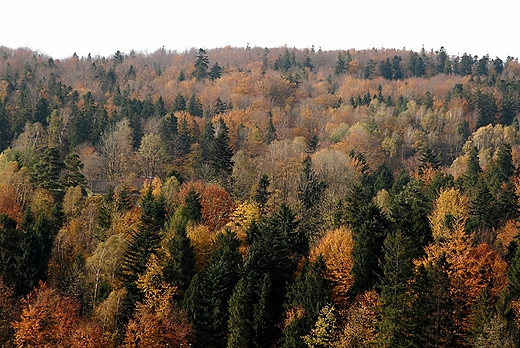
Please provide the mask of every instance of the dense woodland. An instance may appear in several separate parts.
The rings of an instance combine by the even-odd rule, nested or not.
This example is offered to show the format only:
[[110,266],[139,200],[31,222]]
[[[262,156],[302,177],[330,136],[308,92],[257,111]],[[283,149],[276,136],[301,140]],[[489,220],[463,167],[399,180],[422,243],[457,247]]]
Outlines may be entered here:
[[290,48],[230,47],[179,52],[160,49],[150,54],[117,52],[111,57],[79,57],[57,60],[33,50],[0,48],[0,347],[207,347],[312,347],[520,347],[520,251],[517,247],[520,221],[520,65],[517,59],[449,55],[445,49],[416,52],[386,49],[329,51]]

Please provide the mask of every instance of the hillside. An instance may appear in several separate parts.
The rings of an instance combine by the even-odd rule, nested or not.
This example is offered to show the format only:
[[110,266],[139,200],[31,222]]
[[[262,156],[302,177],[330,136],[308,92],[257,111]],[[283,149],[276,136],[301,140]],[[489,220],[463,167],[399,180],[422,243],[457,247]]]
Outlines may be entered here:
[[75,347],[86,341],[89,347],[158,347],[191,343],[196,347],[354,347],[375,344],[386,347],[517,346],[520,321],[520,253],[517,249],[520,183],[520,65],[517,59],[451,55],[445,50],[416,52],[390,49],[328,51],[290,48],[230,47],[179,52],[160,49],[150,54],[117,52],[111,57],[79,57],[57,60],[32,50],[0,48],[0,346],[45,345]]

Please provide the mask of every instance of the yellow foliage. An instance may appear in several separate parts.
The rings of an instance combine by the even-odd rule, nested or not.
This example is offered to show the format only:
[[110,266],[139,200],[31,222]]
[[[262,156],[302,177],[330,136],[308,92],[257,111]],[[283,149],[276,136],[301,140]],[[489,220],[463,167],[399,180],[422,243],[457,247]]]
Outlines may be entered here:
[[230,215],[230,220],[226,226],[231,228],[239,235],[244,232],[249,228],[253,221],[259,221],[260,217],[260,211],[258,205],[253,202],[245,201],[238,204]]
[[333,282],[334,290],[334,298],[335,302],[341,302],[345,301],[349,289],[353,283],[353,277],[351,273],[353,264],[352,257],[353,239],[351,230],[345,227],[341,227],[327,232],[323,238],[319,241],[317,245],[313,247],[310,254],[312,259],[322,255],[326,265],[326,277]]
[[43,188],[39,188],[35,190],[31,204],[31,208],[35,216],[37,216],[43,213],[49,218],[51,217],[51,212],[54,204],[54,200],[49,190]]
[[138,277],[137,286],[144,294],[144,304],[150,309],[158,313],[165,311],[170,307],[172,298],[177,293],[177,288],[170,285],[165,281],[162,267],[159,262],[158,257],[154,254],[152,254],[146,265],[146,272]]
[[187,227],[187,235],[193,245],[196,256],[196,271],[200,272],[205,269],[209,262],[209,256],[212,248],[212,244],[215,238],[215,233],[211,232],[208,226],[201,224],[195,224]]
[[434,203],[434,207],[432,213],[429,217],[430,225],[431,223],[433,237],[437,241],[447,240],[453,231],[457,226],[464,226],[469,214],[469,201],[467,197],[462,194],[456,189],[452,188],[441,191]]
[[162,184],[162,180],[158,177],[157,176],[152,179],[152,181],[148,180],[145,181],[143,187],[140,192],[142,196],[143,195],[144,195],[148,189],[148,188],[152,187],[152,193],[154,197],[158,197],[161,193]]

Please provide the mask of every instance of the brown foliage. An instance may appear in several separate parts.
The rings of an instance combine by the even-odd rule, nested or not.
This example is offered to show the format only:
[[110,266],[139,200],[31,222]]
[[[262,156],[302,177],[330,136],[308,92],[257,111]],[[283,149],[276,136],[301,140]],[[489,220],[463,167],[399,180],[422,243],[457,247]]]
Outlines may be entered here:
[[15,331],[15,342],[18,347],[70,347],[70,339],[78,320],[78,304],[68,297],[64,297],[58,294],[56,290],[50,288],[44,283],[40,283],[39,287],[37,288],[21,301],[22,311],[20,319],[13,324]]
[[144,304],[138,303],[136,306],[136,311],[133,319],[129,322],[124,342],[124,347],[133,348],[141,347],[154,348],[161,348],[166,346],[177,347],[181,344],[186,344],[193,340],[193,329],[189,323],[185,312],[175,307],[171,307],[166,310],[160,312],[154,311]]
[[199,195],[200,193],[202,209],[202,222],[212,231],[217,231],[226,225],[229,221],[229,215],[233,208],[233,202],[228,192],[223,188],[213,184],[205,184],[201,182],[188,182],[190,183],[183,184],[179,193],[180,200],[183,204],[188,192],[192,187]]

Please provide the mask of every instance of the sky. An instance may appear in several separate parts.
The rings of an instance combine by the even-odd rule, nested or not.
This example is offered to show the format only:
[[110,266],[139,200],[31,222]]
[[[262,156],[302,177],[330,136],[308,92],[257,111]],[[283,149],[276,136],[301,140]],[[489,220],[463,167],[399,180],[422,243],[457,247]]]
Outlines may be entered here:
[[419,51],[423,48],[428,51],[444,47],[449,55],[461,55],[465,53],[481,57],[487,54],[492,58],[498,57],[505,61],[508,56],[518,58],[520,54],[519,28],[514,1],[507,0],[482,1],[454,0],[416,1],[412,0],[373,0],[369,1],[335,0],[301,1],[283,0],[245,1],[231,0],[157,0],[135,1],[105,0],[75,1],[67,0],[8,0],[2,7],[2,17],[0,31],[0,45],[11,48],[26,47],[58,59],[69,57],[75,53],[79,56],[111,56],[118,50],[126,54],[131,51],[151,53],[162,47],[181,52],[192,47],[209,49],[227,46],[238,47],[273,47],[320,48],[324,50],[351,49],[392,48]]

